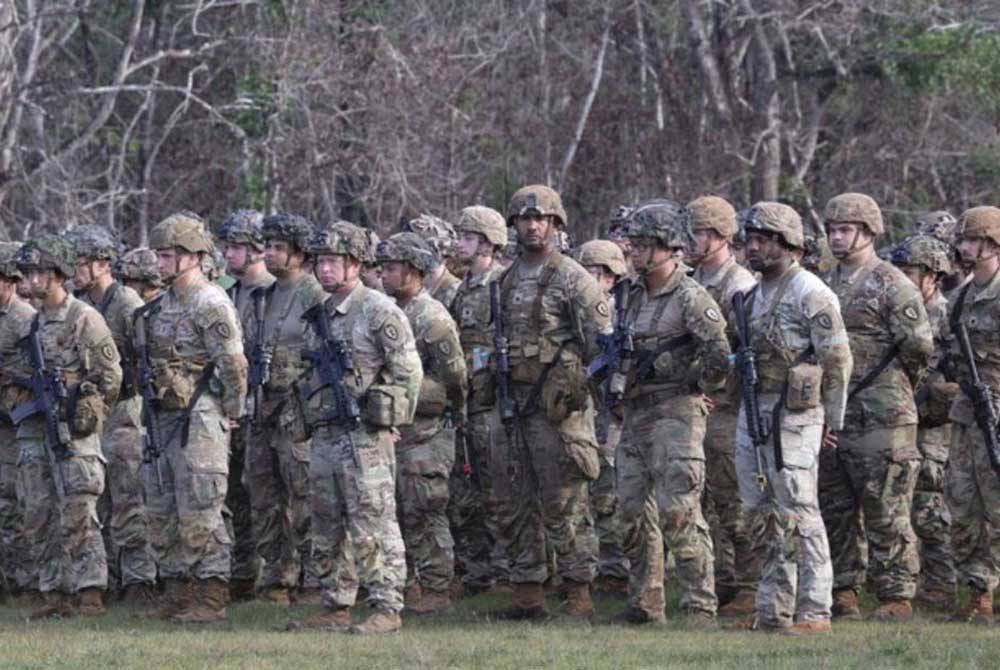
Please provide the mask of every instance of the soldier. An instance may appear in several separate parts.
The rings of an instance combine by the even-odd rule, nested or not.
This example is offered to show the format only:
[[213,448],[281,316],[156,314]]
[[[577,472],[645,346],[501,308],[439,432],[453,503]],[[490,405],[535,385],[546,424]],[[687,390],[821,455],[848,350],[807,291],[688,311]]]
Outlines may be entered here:
[[912,505],[913,528],[920,541],[920,587],[916,597],[931,606],[948,608],[953,605],[956,595],[956,579],[950,541],[951,516],[944,495],[944,486],[951,435],[951,426],[947,419],[948,409],[958,390],[957,385],[946,381],[940,371],[941,357],[946,355],[952,340],[947,320],[947,301],[939,290],[941,280],[952,273],[951,250],[948,245],[934,237],[920,234],[906,239],[892,250],[891,260],[919,289],[927,311],[935,342],[935,353],[931,366],[934,371],[925,381],[918,395],[924,399],[918,404],[919,424],[917,442],[922,458]]
[[458,327],[468,377],[467,422],[458,437],[460,446],[457,455],[462,467],[454,470],[451,477],[449,510],[457,564],[464,589],[472,594],[492,588],[496,579],[507,576],[506,551],[500,544],[494,500],[494,478],[503,474],[490,471],[488,456],[493,451],[500,426],[496,421],[494,379],[488,365],[494,347],[490,329],[489,284],[498,278],[503,270],[498,260],[507,242],[507,224],[500,213],[488,207],[470,206],[461,211],[457,224],[456,256],[467,268],[451,309]]
[[36,310],[17,294],[17,286],[25,277],[14,262],[20,243],[0,243],[0,572],[12,594],[29,606],[38,598],[38,566],[32,559],[30,548],[25,537],[23,505],[18,499],[17,490],[18,471],[17,466],[19,455],[16,440],[16,428],[10,416],[23,390],[13,383],[17,378],[20,350],[18,344],[28,333]]
[[[604,408],[599,415],[598,422],[604,429],[597,432],[598,444],[601,458],[599,478],[589,484],[589,505],[593,536],[597,558],[597,588],[608,593],[627,593],[629,573],[628,563],[623,551],[624,534],[616,486],[615,453],[621,438],[622,420],[620,408]],[[628,269],[621,247],[614,242],[603,240],[593,240],[584,244],[577,250],[576,259],[594,277],[609,303],[609,308],[612,312],[615,308],[612,289],[628,275]]]
[[361,277],[361,281],[369,288],[382,292],[383,290],[380,273],[381,272],[379,264],[375,260],[375,251],[380,241],[379,235],[373,230],[369,228],[364,228],[366,243],[368,254],[364,263]]
[[513,226],[509,226],[507,230],[507,243],[499,259],[499,263],[503,269],[509,268],[520,254],[521,249],[518,240],[517,228]]
[[[703,448],[708,410],[706,394],[720,390],[728,376],[730,350],[720,309],[709,293],[680,269],[679,254],[693,242],[683,211],[673,201],[660,199],[640,204],[629,216],[626,231],[631,243],[633,263],[641,279],[630,291],[627,319],[635,338],[636,360],[626,385],[624,425],[616,460],[621,513],[625,523],[625,550],[631,565],[628,604],[621,617],[627,623],[663,622],[664,543],[675,558],[677,578],[682,589],[681,602],[687,625],[698,628],[714,626],[717,607],[713,573],[713,548],[709,529],[701,511],[701,498],[705,482],[705,458]],[[644,512],[652,500],[654,515]]]
[[545,548],[549,542],[556,557],[556,570],[564,584],[566,617],[587,621],[594,613],[590,590],[596,565],[584,542],[578,542],[577,529],[586,510],[586,485],[599,475],[599,458],[593,426],[593,404],[587,389],[583,365],[597,352],[597,335],[611,331],[610,310],[596,282],[579,264],[555,250],[557,232],[568,224],[559,194],[544,185],[523,186],[513,194],[508,209],[507,223],[517,227],[521,253],[498,281],[500,309],[492,318],[503,322],[509,347],[509,388],[515,417],[503,417],[503,397],[498,404],[498,420],[505,419],[506,438],[494,444],[489,467],[494,476],[501,544],[507,548],[513,592],[512,606],[496,614],[502,619],[537,619],[547,617],[543,585],[549,575]]
[[117,243],[108,231],[97,226],[85,225],[72,230],[71,240],[78,256],[74,284],[79,298],[98,311],[111,331],[116,347],[122,356],[123,380],[120,392],[103,428],[101,445],[106,464],[107,486],[98,506],[105,529],[105,543],[109,558],[109,572],[115,580],[111,589],[121,589],[122,600],[134,606],[147,604],[152,598],[156,580],[156,567],[149,541],[149,528],[145,507],[142,473],[142,431],[141,402],[135,377],[136,362],[130,353],[134,312],[145,303],[135,291],[117,282],[110,273],[117,256]]
[[[993,594],[1000,582],[1000,477],[990,458],[988,443],[976,420],[976,409],[972,400],[971,370],[959,348],[952,346],[950,359],[962,388],[950,410],[953,431],[945,492],[952,517],[951,541],[959,583],[969,587],[969,601],[953,612],[950,621],[993,624]],[[995,404],[1000,382],[1000,367],[996,353],[1000,344],[1000,243],[1000,209],[988,206],[970,208],[960,216],[958,248],[962,261],[972,267],[972,278],[955,296],[951,305],[950,324],[955,333],[960,325],[966,328],[981,381],[987,386]]]
[[[274,283],[275,277],[267,270],[264,255],[264,240],[261,229],[262,215],[254,210],[238,210],[228,216],[217,231],[216,236],[221,243],[228,271],[237,280],[227,292],[235,307],[242,327],[244,352],[252,350],[251,336],[255,333],[254,299],[263,300],[265,290]],[[260,568],[260,558],[257,554],[257,543],[253,528],[250,494],[243,482],[247,448],[251,434],[248,415],[231,434],[228,487],[225,504],[230,511],[233,537],[231,574],[229,583],[231,600],[237,601],[253,599]],[[261,294],[255,294],[255,289],[262,289]]]
[[[323,591],[325,611],[289,625],[289,629],[310,628],[368,634],[389,632],[400,629],[406,568],[404,547],[396,514],[395,491],[395,446],[399,428],[412,423],[423,376],[411,329],[405,315],[388,297],[361,284],[362,265],[370,254],[363,229],[340,220],[315,233],[305,250],[312,256],[316,278],[331,296],[309,315],[315,331],[310,337],[312,369],[306,372],[299,394],[305,405],[301,422],[311,430],[313,442],[310,473],[313,547]],[[355,603],[359,584],[365,588],[374,613],[364,622],[351,627],[350,609]]]
[[[766,556],[756,596],[753,628],[799,635],[830,632],[832,569],[829,546],[817,498],[818,459],[821,448],[835,445],[830,432],[842,429],[852,361],[848,340],[835,295],[818,277],[800,267],[795,259],[805,244],[801,219],[792,208],[772,201],[755,204],[743,218],[749,267],[761,274],[760,282],[745,298],[750,340],[757,362],[757,395],[760,418],[747,415],[745,403],[739,410],[736,452],[736,467],[742,504],[748,513],[768,517],[764,537]],[[749,422],[765,427],[765,445],[753,445]]]
[[318,601],[319,583],[315,573],[309,536],[309,441],[294,442],[280,421],[283,406],[290,400],[293,387],[307,366],[300,355],[309,329],[301,315],[326,297],[313,274],[305,272],[305,246],[314,227],[301,216],[278,214],[264,217],[261,225],[267,269],[277,280],[266,289],[261,289],[264,308],[263,340],[258,342],[259,326],[254,319],[246,335],[250,353],[262,356],[265,369],[261,407],[252,409],[252,430],[247,454],[245,479],[250,496],[257,551],[264,563],[258,584],[259,598],[283,605],[291,604],[289,592],[302,580],[302,592],[291,594],[301,600],[311,597]]
[[376,257],[382,268],[382,280],[386,292],[404,312],[413,331],[424,374],[413,424],[400,429],[401,436],[396,445],[396,499],[406,554],[408,579],[413,585],[412,591],[419,599],[407,597],[407,609],[416,614],[429,614],[450,608],[450,590],[454,573],[454,545],[448,524],[447,509],[449,496],[448,481],[455,459],[455,426],[465,425],[467,383],[465,363],[456,325],[448,311],[423,288],[422,279],[441,262],[428,242],[415,233],[397,233],[377,246]]
[[[756,587],[763,559],[760,545],[755,542],[755,534],[761,530],[762,519],[749,517],[741,510],[735,466],[735,445],[739,396],[737,379],[731,375],[725,388],[712,396],[712,411],[708,418],[704,445],[706,464],[706,496],[715,512],[713,535],[716,592],[725,603],[718,613],[723,616],[750,614],[754,607]],[[736,212],[730,203],[716,196],[705,196],[688,203],[686,208],[694,241],[685,254],[685,262],[696,267],[692,278],[703,286],[717,303],[728,320],[734,293],[748,291],[756,282],[752,273],[737,263],[730,246],[738,228]]]
[[412,232],[418,234],[431,243],[439,256],[446,261],[441,264],[425,277],[425,286],[433,298],[441,303],[450,310],[461,280],[453,274],[447,261],[453,257],[456,234],[454,227],[448,222],[429,214],[422,214],[417,218],[409,221],[402,226],[402,232]]
[[150,235],[150,246],[157,251],[161,276],[169,288],[135,324],[146,337],[155,380],[157,429],[161,440],[162,455],[146,469],[147,504],[153,544],[165,590],[156,609],[147,615],[182,623],[208,623],[225,620],[230,570],[230,538],[222,513],[227,486],[230,432],[243,415],[246,391],[247,363],[243,351],[241,331],[236,311],[222,289],[205,278],[201,270],[201,256],[212,249],[203,222],[194,214],[183,212],[169,216],[155,226]]
[[859,619],[858,591],[869,575],[880,603],[873,617],[877,621],[910,620],[919,564],[917,541],[911,522],[911,502],[921,460],[916,442],[917,416],[913,390],[925,374],[934,343],[920,291],[897,269],[875,255],[874,241],[885,231],[880,209],[870,196],[846,192],[831,199],[823,212],[831,249],[839,263],[823,278],[840,300],[842,316],[849,334],[854,366],[843,431],[837,433],[837,447],[821,453],[819,495],[830,544],[834,549],[834,618]]
[[157,256],[153,250],[146,248],[136,248],[125,253],[115,261],[111,275],[125,286],[133,290],[147,303],[154,299],[161,292],[163,285],[159,272]]
[[[24,506],[26,538],[31,548],[31,557],[39,566],[39,588],[46,602],[30,616],[34,618],[103,614],[102,592],[107,587],[107,561],[96,512],[97,502],[105,484],[100,442],[100,428],[119,391],[122,379],[119,355],[108,327],[95,309],[65,292],[64,283],[76,273],[76,256],[68,242],[59,236],[47,235],[24,244],[15,258],[40,306],[30,324],[29,337],[37,337],[50,383],[56,373],[65,386],[65,400],[55,393],[48,400],[58,404],[50,418],[40,407],[47,400],[34,391],[29,402],[36,406],[20,405],[12,410],[13,417],[27,410],[17,427],[18,461],[18,487]],[[43,372],[30,363],[30,340],[21,359],[21,379]]]

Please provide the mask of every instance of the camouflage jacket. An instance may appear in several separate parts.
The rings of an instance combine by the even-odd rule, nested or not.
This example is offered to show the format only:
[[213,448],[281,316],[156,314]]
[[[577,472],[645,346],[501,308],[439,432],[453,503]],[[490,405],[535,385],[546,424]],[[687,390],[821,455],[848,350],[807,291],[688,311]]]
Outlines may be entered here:
[[923,456],[942,463],[947,461],[951,435],[950,426],[946,423],[939,423],[947,418],[948,409],[958,392],[957,384],[947,382],[942,370],[946,365],[947,355],[953,339],[948,323],[948,302],[940,291],[936,291],[925,304],[935,343],[935,349],[931,362],[931,372],[924,381],[921,389],[918,393],[918,399],[922,394],[924,398],[918,405],[921,426],[918,435],[918,446]]
[[797,363],[815,360],[821,371],[821,404],[814,408],[795,411],[783,409],[783,425],[826,425],[835,430],[843,429],[848,390],[853,366],[853,360],[847,332],[840,312],[837,296],[817,277],[794,262],[781,276],[768,284],[760,283],[748,294],[749,325],[751,332],[751,343],[756,355],[760,406],[764,412],[775,406],[788,379],[788,372]]
[[403,311],[410,323],[423,370],[423,379],[419,394],[414,423],[401,430],[402,438],[400,444],[420,442],[430,438],[445,426],[446,412],[450,414],[451,422],[464,422],[467,390],[466,368],[456,324],[442,304],[432,298],[425,289],[403,306]]
[[457,323],[461,345],[465,358],[465,365],[468,375],[469,392],[467,410],[469,415],[490,409],[495,405],[494,378],[489,368],[489,362],[493,349],[493,334],[490,311],[489,285],[503,273],[504,267],[495,262],[485,273],[474,276],[469,272],[460,285],[451,308],[451,313]]
[[914,398],[914,389],[925,375],[933,349],[933,338],[922,298],[917,288],[899,269],[874,256],[851,274],[839,265],[824,277],[840,301],[841,313],[848,332],[854,364],[851,383],[856,386],[894,346],[898,352],[892,361],[872,383],[852,398],[848,404],[845,424],[849,429],[858,430],[916,424],[918,419]]
[[136,309],[146,304],[134,290],[114,281],[99,300],[93,300],[87,291],[80,298],[99,312],[109,328],[122,360],[123,378],[120,400],[126,399],[135,395],[137,391],[134,373],[136,363],[131,345],[133,334],[133,317]]
[[30,330],[32,319],[37,311],[28,303],[14,295],[9,303],[0,307],[0,413],[3,423],[9,423],[9,413],[17,405],[30,399],[30,395],[22,388],[14,384],[15,380],[25,377],[30,372],[25,369],[20,343]]
[[267,288],[275,282],[275,277],[266,272],[252,282],[238,281],[226,291],[235,306],[243,332],[245,351],[249,351],[248,334],[255,332],[252,321],[254,306],[252,296],[254,290],[258,288]]
[[450,310],[454,302],[455,297],[461,284],[461,280],[454,275],[446,268],[444,272],[434,286],[426,287],[432,298],[436,300]]
[[[994,398],[1000,397],[1000,271],[985,286],[978,286],[971,280],[961,289],[954,293],[950,306],[950,321],[955,320],[965,325],[975,357],[978,372],[982,381],[992,389]],[[973,404],[964,390],[956,396],[949,414],[950,420],[969,426],[976,426]],[[960,383],[971,379],[971,373],[962,355],[957,338],[954,338],[949,349],[950,362],[956,378]]]

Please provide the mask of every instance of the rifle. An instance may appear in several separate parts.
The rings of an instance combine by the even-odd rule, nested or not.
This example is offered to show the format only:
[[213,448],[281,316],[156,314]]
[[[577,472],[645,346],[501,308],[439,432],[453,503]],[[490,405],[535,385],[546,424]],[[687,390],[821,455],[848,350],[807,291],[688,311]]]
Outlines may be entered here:
[[66,429],[61,430],[59,414],[63,402],[67,401],[68,395],[61,369],[50,369],[46,367],[39,330],[40,326],[40,315],[35,314],[28,335],[19,342],[28,358],[33,371],[29,379],[14,380],[16,384],[31,391],[33,397],[32,401],[20,405],[11,411],[11,419],[16,425],[28,418],[40,413],[44,415],[46,439],[46,451],[57,493],[61,501],[66,498],[65,485],[57,462],[69,458],[71,454],[71,440]]
[[508,473],[513,484],[516,478],[515,457],[517,424],[519,419],[519,412],[516,401],[511,395],[511,372],[509,358],[509,343],[506,335],[501,303],[500,284],[496,281],[490,284],[490,299],[491,313],[494,329],[493,335],[495,370],[497,389],[497,403],[501,420],[504,428],[508,450]]
[[1000,477],[1000,438],[998,438],[998,415],[993,403],[991,389],[980,377],[968,331],[964,323],[957,322],[953,324],[953,329],[959,343],[962,356],[969,368],[971,380],[960,382],[963,390],[972,402],[976,422],[983,435],[986,444],[991,465],[996,473]]
[[[737,325],[738,344],[735,356],[735,363],[738,370],[742,401],[748,430],[755,453],[757,472],[756,481],[761,491],[766,488],[767,482],[760,449],[766,442],[769,436],[761,417],[757,393],[758,377],[745,303],[746,295],[738,291],[733,295],[732,302]],[[775,440],[775,454],[776,468],[780,471],[783,466],[780,441]],[[780,433],[780,425],[776,428]]]
[[325,303],[319,303],[306,311],[302,318],[310,324],[320,339],[320,348],[316,350],[303,350],[301,354],[303,358],[310,361],[317,372],[321,384],[314,390],[307,385],[302,390],[303,402],[307,402],[311,397],[325,388],[331,389],[336,407],[335,413],[321,418],[318,423],[333,423],[346,429],[352,457],[356,467],[361,468],[360,460],[351,432],[361,425],[361,414],[357,400],[348,390],[345,384],[345,377],[352,373],[360,386],[361,382],[360,372],[355,369],[351,352],[333,333],[330,316],[326,309]]
[[634,330],[627,320],[628,301],[631,284],[627,279],[615,286],[615,297],[616,319],[613,333],[609,335],[598,335],[597,340],[603,351],[588,366],[587,379],[599,378],[604,380],[600,385],[600,396],[601,408],[596,427],[596,436],[599,443],[607,442],[611,409],[621,403],[624,396],[626,382],[635,356]]
[[265,310],[265,288],[257,288],[251,293],[256,329],[256,335],[254,345],[250,355],[248,377],[248,386],[253,404],[253,413],[251,419],[251,424],[260,427],[263,422],[263,390],[269,379],[271,359],[271,353],[264,348],[265,324],[264,314]]
[[146,464],[154,464],[158,488],[163,489],[163,478],[161,464],[162,449],[163,445],[160,439],[156,406],[155,376],[149,353],[147,338],[147,320],[158,310],[162,295],[136,310],[133,317],[135,328],[134,338],[135,360],[139,367],[138,379],[142,400],[142,419],[144,427],[143,460]]

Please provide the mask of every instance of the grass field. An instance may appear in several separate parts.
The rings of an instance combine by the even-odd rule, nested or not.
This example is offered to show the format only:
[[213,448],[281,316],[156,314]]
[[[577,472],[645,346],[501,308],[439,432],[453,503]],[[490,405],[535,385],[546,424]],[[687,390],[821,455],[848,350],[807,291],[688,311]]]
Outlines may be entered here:
[[[797,640],[768,634],[721,631],[694,634],[671,625],[657,628],[625,628],[605,623],[621,606],[620,601],[601,601],[596,624],[589,627],[564,624],[501,624],[484,622],[481,613],[506,602],[501,596],[480,596],[462,601],[451,613],[433,618],[405,620],[402,632],[373,639],[336,634],[277,632],[278,627],[318,608],[288,611],[273,605],[246,604],[230,607],[230,623],[214,628],[181,627],[163,623],[144,623],[130,618],[126,609],[115,607],[103,618],[26,624],[23,613],[9,607],[0,608],[0,668],[148,668],[159,670],[190,668],[355,668],[369,670],[408,668],[574,669],[579,668],[729,668],[752,669],[898,668],[903,669],[1000,668],[1000,627],[992,628],[932,623],[930,615],[905,626],[859,623],[837,625],[832,636]],[[364,607],[354,617],[364,617]]]

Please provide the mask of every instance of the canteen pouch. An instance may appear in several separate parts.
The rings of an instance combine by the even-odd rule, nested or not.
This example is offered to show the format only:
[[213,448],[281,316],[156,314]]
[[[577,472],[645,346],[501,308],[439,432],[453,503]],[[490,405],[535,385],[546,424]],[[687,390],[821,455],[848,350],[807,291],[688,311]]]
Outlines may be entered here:
[[797,364],[789,369],[787,375],[787,391],[785,405],[789,411],[802,411],[818,407],[821,403],[822,369],[818,364],[803,362]]

